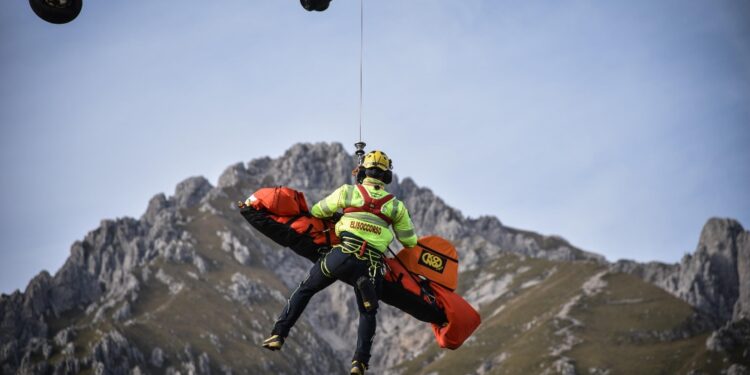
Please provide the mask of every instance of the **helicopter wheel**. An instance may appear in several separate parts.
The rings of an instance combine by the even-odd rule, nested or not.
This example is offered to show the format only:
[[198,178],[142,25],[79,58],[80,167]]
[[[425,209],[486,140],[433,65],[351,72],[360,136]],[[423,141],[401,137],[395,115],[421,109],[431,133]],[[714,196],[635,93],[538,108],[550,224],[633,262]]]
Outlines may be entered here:
[[309,11],[325,11],[329,6],[331,0],[299,0],[303,8]]
[[30,5],[35,14],[47,22],[55,24],[64,24],[70,22],[78,16],[82,8],[82,0],[29,0]]

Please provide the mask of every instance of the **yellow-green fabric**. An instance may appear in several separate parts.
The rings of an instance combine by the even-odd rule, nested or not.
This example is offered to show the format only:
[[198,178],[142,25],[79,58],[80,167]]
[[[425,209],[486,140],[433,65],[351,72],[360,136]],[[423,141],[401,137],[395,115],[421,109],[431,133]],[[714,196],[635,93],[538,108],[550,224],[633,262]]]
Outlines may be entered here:
[[[387,222],[377,215],[367,212],[345,213],[335,228],[337,236],[344,231],[349,232],[367,241],[368,245],[384,253],[394,238]],[[325,198],[313,206],[311,212],[313,216],[320,218],[329,218],[338,210],[350,207],[363,207],[364,199],[356,186],[347,184],[341,186]],[[398,240],[406,247],[414,247],[417,243],[417,237],[407,209],[400,200],[393,198],[381,207],[381,212],[392,220],[392,226]],[[376,179],[368,177],[363,181],[363,185],[372,198],[377,199],[384,197],[388,194],[382,182]]]

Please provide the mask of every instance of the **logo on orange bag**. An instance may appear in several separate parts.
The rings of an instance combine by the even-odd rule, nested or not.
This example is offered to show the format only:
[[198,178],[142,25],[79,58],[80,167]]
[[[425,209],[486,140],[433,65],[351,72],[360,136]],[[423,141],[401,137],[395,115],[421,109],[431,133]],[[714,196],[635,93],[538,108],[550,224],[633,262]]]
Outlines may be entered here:
[[434,253],[430,252],[426,250],[423,250],[421,255],[420,255],[418,263],[427,267],[437,272],[442,273],[445,267],[446,259]]

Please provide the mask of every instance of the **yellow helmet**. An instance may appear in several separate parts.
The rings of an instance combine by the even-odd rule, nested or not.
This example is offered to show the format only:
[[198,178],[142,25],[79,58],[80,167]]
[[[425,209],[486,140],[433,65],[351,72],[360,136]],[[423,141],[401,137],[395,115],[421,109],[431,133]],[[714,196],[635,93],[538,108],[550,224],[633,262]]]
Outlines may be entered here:
[[365,155],[363,163],[363,168],[377,168],[386,171],[390,170],[394,167],[392,161],[384,152],[377,150],[372,151]]

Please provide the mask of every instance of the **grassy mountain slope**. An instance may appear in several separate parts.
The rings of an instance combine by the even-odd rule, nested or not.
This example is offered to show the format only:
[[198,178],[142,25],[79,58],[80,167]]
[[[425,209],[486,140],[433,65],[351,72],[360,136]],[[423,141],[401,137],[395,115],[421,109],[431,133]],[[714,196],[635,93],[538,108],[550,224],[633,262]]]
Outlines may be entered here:
[[630,275],[608,272],[607,268],[590,262],[558,262],[520,257],[507,253],[483,269],[482,274],[491,273],[494,277],[474,276],[473,280],[463,280],[461,284],[482,288],[478,279],[505,280],[502,296],[481,305],[483,323],[473,339],[456,352],[445,352],[432,348],[413,360],[398,366],[407,373],[426,374],[488,373],[499,374],[565,373],[571,370],[581,373],[641,374],[686,373],[690,370],[702,370],[713,374],[724,362],[721,356],[707,353],[705,344],[708,332],[694,334],[686,328],[695,318],[694,310],[686,303],[658,288]]

